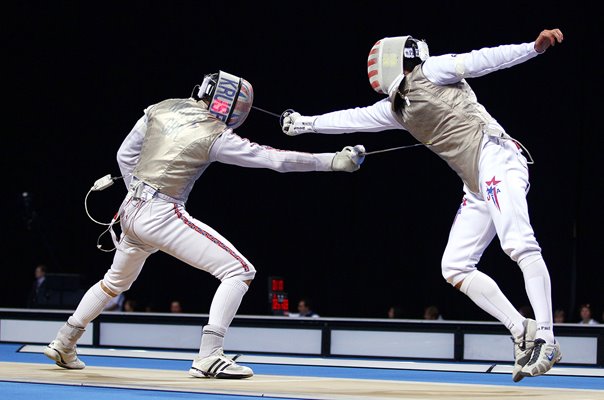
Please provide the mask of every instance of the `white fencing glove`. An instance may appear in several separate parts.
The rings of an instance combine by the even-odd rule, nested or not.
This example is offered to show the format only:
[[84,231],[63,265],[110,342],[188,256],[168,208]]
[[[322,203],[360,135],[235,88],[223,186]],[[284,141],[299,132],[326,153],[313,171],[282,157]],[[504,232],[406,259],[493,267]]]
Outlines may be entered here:
[[291,109],[289,109],[282,113],[280,120],[282,129],[284,133],[290,136],[294,136],[302,134],[308,132],[315,132],[314,127],[313,128],[315,117],[311,117],[303,116],[299,113]]
[[341,151],[336,153],[332,160],[331,166],[333,171],[340,171],[353,172],[359,169],[365,158],[365,149],[363,145],[357,145],[353,147],[351,146],[347,146]]

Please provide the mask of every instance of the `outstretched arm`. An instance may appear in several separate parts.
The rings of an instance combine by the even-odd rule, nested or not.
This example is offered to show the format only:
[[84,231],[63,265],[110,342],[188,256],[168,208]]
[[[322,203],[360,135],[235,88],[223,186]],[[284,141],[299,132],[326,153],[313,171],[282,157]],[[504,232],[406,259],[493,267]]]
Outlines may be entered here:
[[435,84],[443,85],[455,83],[465,78],[479,77],[495,71],[517,65],[535,57],[557,42],[560,43],[563,39],[562,32],[558,29],[542,31],[534,42],[511,45],[505,45],[477,50],[467,53],[442,55],[430,57],[424,62],[422,69],[427,78]]
[[277,149],[267,146],[257,144],[239,136],[228,129],[214,142],[210,152],[210,160],[250,168],[265,168],[280,172],[334,171],[341,171],[352,172],[358,170],[364,159],[362,155],[365,151],[364,146],[346,146],[342,151],[334,153],[311,153]]
[[298,113],[294,112],[284,117],[282,123],[283,132],[290,136],[295,136],[300,134],[309,132],[331,134],[338,134],[356,132],[375,132],[393,129],[402,129],[392,114],[391,105],[387,98],[367,107],[361,107],[327,113],[317,116],[303,116]]

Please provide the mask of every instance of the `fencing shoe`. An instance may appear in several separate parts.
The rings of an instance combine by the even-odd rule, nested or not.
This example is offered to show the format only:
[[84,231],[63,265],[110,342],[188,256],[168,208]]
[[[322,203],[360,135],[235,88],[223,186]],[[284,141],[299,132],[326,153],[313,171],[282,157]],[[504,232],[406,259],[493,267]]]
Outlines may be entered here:
[[562,357],[560,347],[558,343],[548,344],[542,339],[536,339],[531,358],[522,369],[520,373],[524,376],[536,376],[544,374],[552,368],[554,364],[560,361]]
[[54,339],[44,350],[44,354],[49,358],[55,361],[56,365],[68,369],[81,369],[85,368],[85,363],[80,360],[77,355],[76,346],[71,347],[67,347],[63,345],[61,341]]
[[82,328],[76,327],[66,322],[60,329],[55,340],[52,341],[44,350],[44,354],[49,358],[55,361],[58,366],[68,369],[84,369],[85,364],[77,358],[76,344],[86,329]]
[[199,378],[208,377],[220,379],[241,379],[253,376],[253,370],[247,367],[239,365],[235,362],[237,356],[231,359],[225,356],[222,348],[219,348],[206,358],[196,358],[193,362],[189,372],[190,375]]
[[533,349],[537,327],[536,321],[528,318],[523,321],[524,333],[521,335],[511,339],[514,343],[514,349],[515,361],[513,369],[512,376],[514,382],[519,382],[524,376],[521,372],[522,368],[528,363]]

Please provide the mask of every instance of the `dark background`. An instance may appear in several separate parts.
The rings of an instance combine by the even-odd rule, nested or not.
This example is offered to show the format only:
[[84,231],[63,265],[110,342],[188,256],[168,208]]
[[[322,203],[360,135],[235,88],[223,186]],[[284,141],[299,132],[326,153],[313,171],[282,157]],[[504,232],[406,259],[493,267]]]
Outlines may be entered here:
[[[429,2],[256,2],[227,6],[202,1],[50,2],[22,1],[3,6],[3,99],[2,260],[0,307],[24,307],[36,263],[46,263],[50,272],[81,274],[84,289],[99,280],[110,265],[114,253],[101,253],[95,243],[104,228],[87,219],[83,198],[96,179],[107,174],[120,175],[115,156],[120,143],[147,106],[168,97],[187,97],[205,74],[221,69],[246,78],[255,87],[255,105],[279,113],[289,107],[307,115],[372,104],[381,98],[367,83],[366,57],[374,42],[383,37],[409,34],[427,40],[432,55],[535,40],[542,28],[561,28],[566,41],[527,63],[469,81],[481,102],[509,133],[527,145],[537,163],[531,167],[531,189],[528,198],[533,226],[551,274],[554,308],[563,308],[576,322],[579,303],[590,302],[599,320],[604,305],[602,293],[602,233],[601,122],[595,123],[602,102],[598,60],[602,47],[595,38],[599,14],[576,3],[548,2],[518,7],[507,3]],[[267,281],[270,275],[282,276],[292,304],[301,296],[309,296],[322,316],[384,318],[389,305],[401,304],[404,317],[421,318],[424,306],[436,304],[446,319],[490,320],[489,316],[444,281],[440,274],[440,260],[452,221],[463,195],[461,180],[438,157],[422,147],[370,156],[358,173],[280,173],[215,164],[197,182],[187,205],[189,212],[222,233],[258,268],[257,276],[240,309],[240,314],[268,314]],[[207,313],[218,280],[159,252],[151,257],[128,295],[158,311],[167,311],[170,300],[180,298],[187,312]],[[237,132],[253,141],[278,148],[317,152],[337,151],[344,145],[364,144],[368,151],[415,143],[405,131],[340,135],[304,135],[293,138],[282,135],[276,118],[254,111]],[[481,260],[480,269],[493,277],[516,306],[528,304],[521,272],[494,241]],[[96,220],[108,221],[116,211],[126,190],[120,181],[108,190],[91,194],[89,208]]]

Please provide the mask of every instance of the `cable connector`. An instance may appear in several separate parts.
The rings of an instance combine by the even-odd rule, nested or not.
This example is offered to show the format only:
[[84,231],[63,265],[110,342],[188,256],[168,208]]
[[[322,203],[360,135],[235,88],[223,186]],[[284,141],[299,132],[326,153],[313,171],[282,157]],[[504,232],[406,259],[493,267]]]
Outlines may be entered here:
[[109,173],[101,178],[97,179],[91,189],[93,191],[100,191],[105,189],[113,184],[114,180],[114,177],[113,179]]

